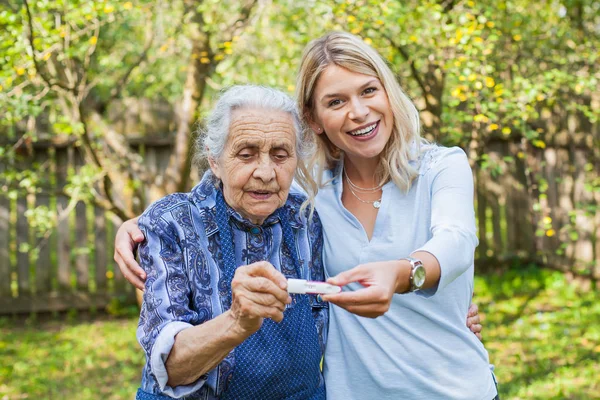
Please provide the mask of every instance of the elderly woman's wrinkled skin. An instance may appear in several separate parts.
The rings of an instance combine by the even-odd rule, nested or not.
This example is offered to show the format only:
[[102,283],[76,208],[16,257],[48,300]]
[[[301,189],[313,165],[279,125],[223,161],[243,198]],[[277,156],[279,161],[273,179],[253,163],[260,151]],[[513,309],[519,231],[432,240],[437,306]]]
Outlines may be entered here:
[[280,111],[267,112],[259,109],[240,109],[233,112],[228,141],[222,156],[217,160],[209,159],[211,168],[216,177],[220,179],[223,184],[224,197],[227,204],[237,211],[244,217],[256,224],[260,224],[279,207],[283,206],[287,198],[297,165],[297,157],[295,153],[295,135],[292,117],[287,113]]

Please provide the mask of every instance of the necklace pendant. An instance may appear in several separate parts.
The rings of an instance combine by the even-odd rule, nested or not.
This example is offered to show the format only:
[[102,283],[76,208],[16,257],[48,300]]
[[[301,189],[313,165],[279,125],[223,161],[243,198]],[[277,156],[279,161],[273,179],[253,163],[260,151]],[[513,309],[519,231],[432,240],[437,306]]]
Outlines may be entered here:
[[379,209],[381,206],[381,201],[378,200],[373,202],[373,207],[377,209]]

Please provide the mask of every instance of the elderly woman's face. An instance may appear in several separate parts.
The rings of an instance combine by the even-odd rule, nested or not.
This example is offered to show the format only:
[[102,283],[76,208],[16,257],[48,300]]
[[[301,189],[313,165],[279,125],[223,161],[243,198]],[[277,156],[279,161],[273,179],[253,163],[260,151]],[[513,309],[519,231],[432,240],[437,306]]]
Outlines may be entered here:
[[221,157],[217,160],[209,160],[213,173],[222,181],[225,201],[244,217],[256,224],[260,224],[286,201],[297,165],[296,138],[292,116],[286,112],[252,108],[235,110],[232,114],[228,141]]

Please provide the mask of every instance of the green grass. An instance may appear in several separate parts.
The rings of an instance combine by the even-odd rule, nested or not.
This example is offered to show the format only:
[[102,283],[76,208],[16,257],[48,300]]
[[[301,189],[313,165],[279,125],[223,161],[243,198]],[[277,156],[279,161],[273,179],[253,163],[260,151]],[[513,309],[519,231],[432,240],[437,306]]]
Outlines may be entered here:
[[518,271],[508,271],[499,276],[476,277],[476,299],[485,317],[484,328],[484,341],[492,363],[496,364],[496,373],[500,382],[500,392],[503,399],[600,399],[600,304],[597,292],[581,292],[573,285],[568,284],[561,273],[529,267]]
[[[583,293],[567,283],[560,273],[525,268],[506,272],[501,275],[489,275],[476,278],[476,300],[484,316],[484,340],[501,384],[500,388],[502,399],[600,399],[600,303],[596,292]],[[0,399],[132,399],[138,386],[144,357],[135,339],[137,316],[131,315],[125,318],[104,317],[94,320],[85,317],[65,318],[47,321],[0,319]]]

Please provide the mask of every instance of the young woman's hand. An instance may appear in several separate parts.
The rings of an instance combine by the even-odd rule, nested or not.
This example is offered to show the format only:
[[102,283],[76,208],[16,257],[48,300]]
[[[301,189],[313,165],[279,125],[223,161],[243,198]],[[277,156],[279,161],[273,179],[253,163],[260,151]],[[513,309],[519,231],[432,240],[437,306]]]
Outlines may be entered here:
[[364,317],[375,318],[385,314],[389,309],[393,296],[403,279],[408,283],[408,274],[410,274],[410,266],[406,267],[396,259],[391,261],[373,262],[359,265],[334,277],[327,279],[328,283],[341,286],[354,282],[360,283],[364,288],[354,291],[347,291],[330,295],[322,295],[322,299],[330,302],[350,312]]
[[137,262],[135,258],[135,252],[139,243],[144,241],[144,236],[137,224],[137,217],[124,222],[118,229],[115,239],[115,246],[114,259],[119,267],[121,272],[128,281],[140,290],[144,290],[144,284],[146,277],[146,273]]

